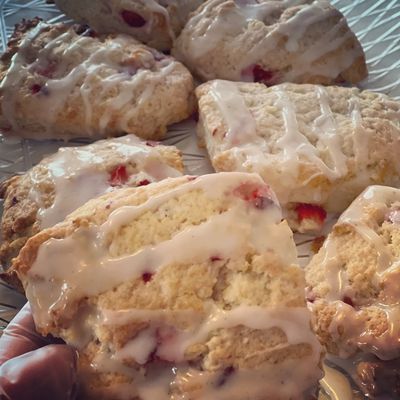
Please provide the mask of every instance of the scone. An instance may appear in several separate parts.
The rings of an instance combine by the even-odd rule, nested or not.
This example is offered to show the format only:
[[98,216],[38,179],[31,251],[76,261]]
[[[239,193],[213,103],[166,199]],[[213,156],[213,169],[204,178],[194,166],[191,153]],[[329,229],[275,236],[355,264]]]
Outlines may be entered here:
[[164,136],[167,125],[183,120],[193,112],[193,79],[188,70],[174,59],[144,45],[126,35],[109,35],[97,36],[93,31],[81,26],[71,27],[63,23],[52,25],[46,24],[37,20],[24,22],[17,27],[8,49],[0,60],[0,129],[2,133],[36,139],[86,137],[106,137],[132,133],[144,138],[158,139]]
[[255,83],[239,83],[217,80],[201,85],[197,90],[200,118],[198,128],[199,135],[205,142],[214,168],[218,171],[241,171],[258,172],[273,189],[287,210],[290,225],[299,232],[318,230],[326,216],[326,212],[342,212],[358,194],[370,184],[383,184],[396,186],[400,184],[400,165],[397,158],[400,153],[400,103],[382,94],[359,90],[355,88],[329,87],[307,84],[282,84],[271,88]]
[[0,263],[6,269],[28,239],[42,229],[52,226],[61,221],[70,213],[91,199],[121,186],[140,186],[169,177],[179,176],[183,170],[183,164],[179,150],[172,146],[162,146],[152,142],[144,143],[132,134],[119,138],[100,141],[87,146],[62,148],[55,154],[45,158],[37,165],[23,175],[15,176],[1,184],[1,194],[4,199],[4,210],[1,223],[2,243],[0,249]]
[[311,261],[306,270],[309,304],[314,314],[316,331],[329,352],[344,357],[352,355],[357,352],[372,353],[384,360],[394,359],[400,357],[400,196],[400,190],[389,187],[371,186],[362,193],[341,216],[319,252]]
[[177,177],[135,189],[120,189],[89,202],[55,227],[43,231],[29,240],[14,263],[31,305],[37,329],[44,335],[51,333],[79,349],[84,396],[95,399],[175,400],[182,399],[248,400],[309,399],[321,374],[320,366],[321,348],[310,327],[310,315],[304,300],[304,273],[296,264],[296,250],[288,224],[281,220],[281,211],[274,195],[258,175],[242,173],[221,173],[194,177]]
[[206,0],[87,0],[55,0],[56,5],[68,16],[76,21],[89,25],[98,32],[105,33],[122,33],[131,35],[142,42],[160,50],[169,50],[172,46],[173,41],[181,31],[188,18],[190,12],[193,11]]
[[365,57],[361,46],[342,14],[325,0],[276,1],[264,0],[208,0],[194,12],[174,45],[173,55],[183,62],[194,73],[203,80],[224,79],[236,81],[259,82],[270,85],[286,82],[329,84],[346,81],[352,83],[359,82],[367,76]]

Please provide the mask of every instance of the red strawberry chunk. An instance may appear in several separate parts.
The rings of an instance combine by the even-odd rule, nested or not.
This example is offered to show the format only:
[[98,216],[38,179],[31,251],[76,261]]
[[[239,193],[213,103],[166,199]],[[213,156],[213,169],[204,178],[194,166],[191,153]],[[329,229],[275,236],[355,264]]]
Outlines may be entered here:
[[110,178],[110,182],[111,186],[119,186],[127,182],[128,178],[128,174],[127,173],[126,168],[124,165],[120,165],[115,168],[111,173]]
[[350,305],[352,307],[354,307],[354,303],[352,299],[348,296],[344,296],[342,300],[344,303]]
[[153,276],[153,274],[148,272],[146,272],[142,274],[142,279],[144,283],[146,283],[150,282]]
[[132,11],[126,10],[121,11],[121,16],[125,23],[132,27],[138,28],[143,26],[146,24],[146,20],[140,15]]
[[234,194],[253,205],[256,209],[264,209],[274,203],[271,197],[271,193],[269,187],[266,185],[261,186],[255,185],[251,183],[244,183],[234,190]]
[[297,213],[298,218],[299,222],[301,222],[306,219],[311,219],[321,224],[323,224],[326,218],[327,214],[325,210],[321,207],[317,205],[310,204],[304,203],[300,203],[296,205],[295,210]]
[[33,84],[30,88],[32,94],[36,94],[40,92],[42,88],[43,87],[39,84]]
[[263,69],[260,65],[256,64],[253,68],[254,83],[255,82],[259,82],[267,84],[271,84],[273,82],[271,82],[275,75],[273,71]]
[[143,180],[142,180],[139,182],[138,182],[137,186],[145,186],[151,183],[149,180],[145,179]]

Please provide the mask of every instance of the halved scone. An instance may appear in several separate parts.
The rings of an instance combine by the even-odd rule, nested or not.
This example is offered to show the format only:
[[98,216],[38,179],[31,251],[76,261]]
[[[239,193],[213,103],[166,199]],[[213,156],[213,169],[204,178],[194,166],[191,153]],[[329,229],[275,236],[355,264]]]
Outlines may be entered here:
[[134,189],[120,189],[89,202],[55,227],[43,231],[29,240],[14,263],[31,305],[37,329],[44,335],[51,333],[79,349],[82,387],[87,398],[100,399],[151,400],[194,399],[267,400],[309,399],[321,375],[320,364],[321,348],[310,327],[310,314],[305,305],[303,272],[296,264],[296,250],[291,231],[283,218],[275,196],[257,174],[221,173],[196,177],[178,177]]

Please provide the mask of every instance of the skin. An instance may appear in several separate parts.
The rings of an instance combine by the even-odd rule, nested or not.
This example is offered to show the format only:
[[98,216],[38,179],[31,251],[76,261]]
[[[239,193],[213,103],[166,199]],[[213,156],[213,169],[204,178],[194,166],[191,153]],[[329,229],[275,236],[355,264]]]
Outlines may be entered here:
[[76,398],[77,386],[77,354],[75,350],[59,341],[49,338],[44,338],[36,332],[29,304],[27,304],[10,323],[0,339],[0,399],[9,400],[55,400],[72,400]]

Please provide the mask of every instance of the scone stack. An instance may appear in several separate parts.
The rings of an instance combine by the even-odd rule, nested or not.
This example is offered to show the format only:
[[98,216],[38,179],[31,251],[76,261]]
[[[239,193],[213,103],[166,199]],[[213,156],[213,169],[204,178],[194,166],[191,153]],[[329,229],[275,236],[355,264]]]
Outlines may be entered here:
[[[0,130],[4,135],[38,139],[108,138],[86,146],[63,148],[23,174],[3,182],[4,207],[0,256],[7,280],[26,292],[39,333],[56,336],[78,349],[82,399],[167,400],[308,400],[316,398],[325,352],[344,358],[361,354],[381,359],[359,364],[358,383],[371,399],[397,387],[371,383],[367,376],[385,370],[385,362],[400,357],[399,271],[400,177],[400,104],[387,96],[350,87],[368,76],[363,49],[341,13],[326,1],[219,0],[129,1],[55,1],[62,11],[82,25],[48,24],[38,19],[19,23],[0,62]],[[152,141],[164,138],[169,125],[191,117],[198,110],[198,144],[205,146],[216,174],[183,177],[184,166],[178,149]],[[305,272],[298,266],[293,231],[320,235],[328,215],[335,217],[344,212]]]

